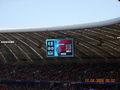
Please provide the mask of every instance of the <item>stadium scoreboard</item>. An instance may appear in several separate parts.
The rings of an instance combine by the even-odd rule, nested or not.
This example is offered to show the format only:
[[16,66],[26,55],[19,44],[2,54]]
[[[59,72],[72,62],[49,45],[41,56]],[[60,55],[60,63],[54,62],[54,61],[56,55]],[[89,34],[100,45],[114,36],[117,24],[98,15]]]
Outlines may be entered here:
[[64,39],[47,39],[46,42],[46,56],[49,57],[73,57],[74,55],[74,51],[73,38],[66,38]]

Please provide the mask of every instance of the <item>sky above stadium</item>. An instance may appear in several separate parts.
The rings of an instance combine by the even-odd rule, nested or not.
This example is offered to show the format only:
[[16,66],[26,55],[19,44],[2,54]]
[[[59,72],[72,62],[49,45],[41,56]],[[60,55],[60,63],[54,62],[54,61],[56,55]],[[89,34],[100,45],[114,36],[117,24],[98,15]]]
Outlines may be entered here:
[[0,0],[0,28],[8,27],[12,27],[31,26],[50,26],[68,24],[72,24],[90,22],[99,21],[120,17],[120,2],[117,0]]

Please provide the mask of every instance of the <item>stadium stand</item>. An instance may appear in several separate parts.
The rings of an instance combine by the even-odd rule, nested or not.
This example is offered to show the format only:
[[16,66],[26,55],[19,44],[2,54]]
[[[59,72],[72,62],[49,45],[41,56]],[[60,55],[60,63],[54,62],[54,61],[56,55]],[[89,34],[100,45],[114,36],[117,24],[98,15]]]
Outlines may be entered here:
[[[48,31],[36,32],[30,32],[12,33],[1,33],[0,36],[0,40],[3,41],[14,41],[14,43],[10,44],[12,43],[1,44],[0,51],[1,63],[18,63],[25,62],[31,63],[35,62],[35,63],[39,62],[43,63],[47,61],[47,62],[51,61],[50,59],[46,58],[45,54],[46,50],[45,44],[45,40],[49,38],[62,38],[71,37],[75,39],[75,56],[74,61],[79,61],[84,62],[83,58],[93,59],[91,61],[95,62],[97,58],[98,59],[103,60],[107,62],[112,62],[115,58],[117,62],[118,61],[120,56],[120,39],[119,41],[120,33],[120,23],[106,26],[92,28],[88,28],[75,30],[68,30],[63,32],[63,30],[59,31],[54,31],[46,32]],[[61,60],[58,59],[58,63],[59,61],[63,61],[63,59]],[[52,58],[53,61],[53,59],[57,60],[57,58]],[[39,48],[39,46],[41,43],[41,48]],[[69,60],[73,61],[73,59],[69,59],[68,57]]]
[[[25,65],[1,65],[0,72],[0,76],[1,80],[0,83],[2,84],[2,88],[8,88],[8,90],[11,88],[16,88],[11,90],[26,90],[26,88],[32,90],[38,90],[38,88],[43,88],[43,90],[66,90],[67,87],[67,90],[91,90],[92,87],[93,89],[94,90],[101,90],[102,87],[102,90],[117,90],[115,89],[119,88],[119,84],[116,83],[120,81],[119,73],[120,74],[119,64],[109,64],[101,63],[101,66],[100,63],[96,64],[89,64],[71,63],[64,63],[62,64],[51,64],[37,65],[33,64]],[[92,79],[92,80],[92,82],[96,82],[97,81],[93,81],[93,79],[105,79],[107,84],[104,85],[104,82],[99,82],[92,84],[88,82],[86,82],[86,79]],[[16,89],[17,88],[19,89]],[[53,89],[50,89],[51,88]],[[106,89],[107,88],[109,89]]]
[[[28,32],[27,31],[23,32],[13,32],[8,30],[8,32],[4,32],[0,30],[0,65],[0,90],[55,90],[119,90],[120,74],[120,68],[119,70],[120,62],[120,20],[118,20],[117,23],[114,23],[102,25],[95,24],[97,25],[95,27],[94,24],[89,24],[89,27],[86,27],[86,25],[81,28],[71,28],[71,30],[69,26],[68,30],[64,30],[60,28],[57,28],[60,30],[53,30],[49,31],[45,30]],[[63,58],[53,57],[55,58],[50,58],[46,57],[46,39],[54,39],[56,38],[73,38],[74,40],[75,56],[73,57]],[[102,81],[98,83],[97,79],[102,80]]]

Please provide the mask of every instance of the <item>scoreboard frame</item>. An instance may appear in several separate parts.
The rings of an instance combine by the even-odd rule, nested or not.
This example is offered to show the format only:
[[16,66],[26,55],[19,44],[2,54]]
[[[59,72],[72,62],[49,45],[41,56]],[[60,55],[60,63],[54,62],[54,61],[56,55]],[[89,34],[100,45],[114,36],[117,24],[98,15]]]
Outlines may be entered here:
[[[54,39],[46,39],[46,57],[51,58],[49,57],[54,58],[58,58],[56,57],[61,58],[65,58],[74,57],[74,51],[75,53],[74,48],[74,39],[72,38],[58,38]],[[64,55],[60,56],[48,56],[48,52],[47,47],[48,49],[47,44],[47,42],[51,40],[51,41],[60,40],[72,40],[72,44],[71,42],[72,46],[71,45],[72,55],[66,55],[62,56]]]

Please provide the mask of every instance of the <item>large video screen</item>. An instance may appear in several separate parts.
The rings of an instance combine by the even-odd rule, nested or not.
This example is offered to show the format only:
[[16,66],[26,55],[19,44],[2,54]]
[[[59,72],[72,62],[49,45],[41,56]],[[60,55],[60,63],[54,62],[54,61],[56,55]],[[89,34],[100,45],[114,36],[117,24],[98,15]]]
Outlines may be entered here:
[[73,57],[74,55],[74,51],[73,38],[66,38],[64,39],[47,39],[46,42],[46,56],[49,57]]

